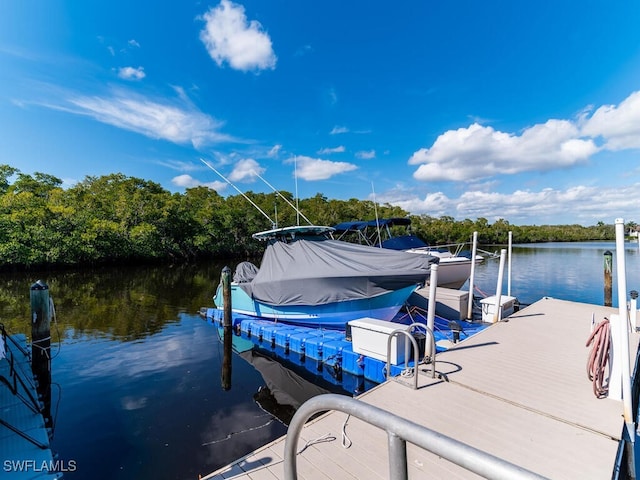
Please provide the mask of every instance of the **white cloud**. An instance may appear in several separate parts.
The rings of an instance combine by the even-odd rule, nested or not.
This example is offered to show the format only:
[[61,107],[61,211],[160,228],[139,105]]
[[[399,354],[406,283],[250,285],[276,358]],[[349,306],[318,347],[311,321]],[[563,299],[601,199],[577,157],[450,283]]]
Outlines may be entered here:
[[282,148],[282,145],[278,144],[272,147],[267,154],[268,157],[273,158],[277,157]]
[[176,186],[184,188],[191,188],[200,186],[204,186],[220,192],[224,191],[227,186],[226,182],[219,181],[207,182],[203,182],[194,178],[187,174],[183,174],[172,178],[171,183]]
[[139,133],[152,138],[167,140],[179,144],[191,143],[194,147],[232,140],[230,136],[217,132],[223,123],[201,112],[185,99],[181,98],[173,104],[164,99],[157,100],[134,94],[125,90],[121,90],[108,95],[98,96],[69,95],[67,101],[72,107],[46,105],[52,108],[69,111],[74,113],[91,117],[103,123]]
[[597,109],[589,119],[586,119],[581,131],[583,135],[594,137],[603,137],[605,142],[604,148],[615,151],[623,149],[640,148],[640,90],[631,94],[617,106],[611,105],[604,105]]
[[345,147],[343,146],[337,146],[339,147],[328,148],[324,148],[318,151],[317,153],[321,155],[326,154],[341,153],[345,151]]
[[327,160],[313,158],[305,156],[298,156],[288,160],[287,163],[291,163],[296,162],[296,169],[298,177],[308,181],[321,180],[326,180],[336,175],[357,169],[356,165],[345,162],[334,162]]
[[412,165],[420,165],[413,175],[417,180],[432,181],[465,181],[481,179],[501,174],[513,174],[529,171],[546,171],[573,166],[585,162],[592,156],[602,150],[640,149],[640,91],[632,93],[618,105],[607,105],[599,107],[590,117],[591,106],[580,113],[576,121],[552,119],[524,130],[519,134],[503,132],[475,123],[466,128],[448,131],[440,135],[430,148],[421,148],[412,155],[408,163]]
[[342,134],[350,132],[348,131],[350,130],[346,127],[342,126],[334,126],[332,130],[330,131],[330,135]]
[[128,66],[129,67],[123,67],[118,70],[118,76],[123,79],[130,80],[139,80],[144,79],[146,75],[143,67],[138,67],[136,68]]
[[128,41],[128,45],[131,47],[133,47],[140,48],[140,44],[134,39],[132,39]]
[[218,6],[210,9],[203,17],[206,24],[204,28],[200,33],[200,39],[204,43],[211,58],[221,67],[226,61],[233,69],[244,71],[274,69],[276,64],[277,58],[273,52],[271,39],[268,34],[264,32],[260,23],[254,19],[248,23],[244,7],[227,0],[222,0]]
[[261,175],[264,173],[265,169],[258,164],[255,160],[250,158],[248,159],[243,159],[237,162],[229,176],[229,181],[234,182],[246,181],[253,182],[256,178],[256,174]]
[[301,57],[311,52],[313,52],[313,49],[311,45],[304,45],[295,50],[294,57]]
[[520,172],[536,170],[541,171],[571,166],[586,160],[598,150],[594,142],[590,139],[582,140],[579,136],[577,126],[568,121],[552,119],[543,124],[539,124],[524,130],[521,135],[502,132],[475,123],[468,127],[448,131],[438,137],[430,149],[423,148],[414,153],[409,160],[409,165],[422,164],[414,173],[414,178],[427,181],[463,181],[484,178],[499,174],[514,174]]
[[450,216],[460,220],[467,218],[472,219],[483,217],[493,221],[504,218],[515,224],[549,223],[554,224],[593,224],[604,219],[622,217],[632,219],[637,213],[636,193],[640,190],[640,184],[619,187],[583,186],[571,187],[565,190],[546,188],[539,191],[519,190],[509,193],[474,191],[465,192],[459,198],[451,198],[442,192],[429,193],[422,198],[412,194],[407,194],[400,190],[390,191],[378,196],[378,201],[399,206],[413,214],[426,214],[433,217]]
[[356,157],[360,159],[364,159],[368,160],[369,159],[373,159],[377,156],[375,150],[370,150],[368,151],[362,151],[356,152]]

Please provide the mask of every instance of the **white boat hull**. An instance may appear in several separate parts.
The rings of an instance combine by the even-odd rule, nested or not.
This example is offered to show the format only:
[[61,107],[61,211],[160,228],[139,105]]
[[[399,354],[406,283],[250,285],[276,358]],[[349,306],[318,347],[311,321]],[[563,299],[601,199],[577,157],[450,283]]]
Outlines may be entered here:
[[[437,285],[439,287],[454,289],[460,289],[470,277],[472,261],[471,259],[463,256],[454,256],[449,254],[439,255],[440,252],[435,251],[431,249],[425,249],[418,248],[407,250],[405,252],[419,254],[426,254],[439,257],[440,259],[438,266]],[[479,265],[484,259],[479,255],[476,259],[476,265]]]

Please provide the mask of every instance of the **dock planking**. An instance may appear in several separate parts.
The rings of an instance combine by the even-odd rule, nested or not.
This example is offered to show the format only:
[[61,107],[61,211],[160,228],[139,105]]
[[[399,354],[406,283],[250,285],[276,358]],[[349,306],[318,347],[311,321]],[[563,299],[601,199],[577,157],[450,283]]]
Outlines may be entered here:
[[[589,352],[586,343],[591,331],[592,316],[597,322],[619,311],[607,307],[545,298],[509,317],[507,321],[497,323],[438,355],[436,369],[441,378],[431,379],[424,365],[419,378],[419,388],[414,390],[395,380],[388,381],[359,396],[359,400],[376,406],[549,478],[611,478],[623,429],[622,402],[596,398],[586,374],[586,365]],[[311,442],[298,456],[298,472],[301,479],[317,479],[388,478],[387,436],[385,432],[340,412],[330,412],[306,424],[298,445],[299,449]],[[284,437],[204,478],[220,480],[224,478],[247,479],[282,479],[284,470],[282,462]],[[409,478],[478,478],[478,476],[409,443],[407,450]],[[632,333],[630,341],[633,373],[638,343],[638,334]],[[343,447],[343,430],[352,444],[348,449]],[[329,435],[334,441],[319,441]]]

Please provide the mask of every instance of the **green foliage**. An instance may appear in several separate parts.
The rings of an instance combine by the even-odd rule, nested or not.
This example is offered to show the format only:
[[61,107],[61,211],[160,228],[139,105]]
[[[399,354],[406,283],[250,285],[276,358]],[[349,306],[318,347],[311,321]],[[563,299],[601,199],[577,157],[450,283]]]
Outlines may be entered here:
[[[157,183],[119,174],[97,177],[89,176],[71,188],[63,189],[61,179],[39,172],[27,175],[8,165],[0,165],[0,268],[25,268],[41,266],[161,261],[177,262],[204,257],[255,257],[261,253],[265,245],[252,239],[252,233],[274,227],[272,220],[282,226],[307,223],[291,206],[297,202],[290,192],[266,193],[247,192],[246,196],[264,212],[266,216],[240,195],[223,198],[216,192],[205,187],[190,188],[183,194],[172,194]],[[436,218],[425,215],[413,215],[411,231],[432,245],[468,242],[477,231],[480,244],[507,244],[509,231],[513,234],[513,243],[557,241],[604,240],[614,238],[614,227],[601,222],[591,227],[572,225],[514,226],[502,218],[491,225],[486,218],[459,221],[447,216]],[[331,226],[341,222],[407,216],[407,212],[396,206],[375,204],[368,200],[350,199],[346,201],[330,199],[319,193],[313,197],[297,201],[300,210],[312,223]]]

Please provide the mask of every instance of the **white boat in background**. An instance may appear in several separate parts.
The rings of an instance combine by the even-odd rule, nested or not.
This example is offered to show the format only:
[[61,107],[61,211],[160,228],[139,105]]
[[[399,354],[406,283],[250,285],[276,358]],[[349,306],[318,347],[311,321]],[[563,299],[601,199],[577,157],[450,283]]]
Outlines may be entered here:
[[[400,217],[367,221],[344,222],[335,226],[335,235],[337,239],[394,250],[404,251],[409,253],[429,255],[439,258],[438,277],[438,287],[460,289],[470,277],[472,261],[470,257],[464,255],[462,251],[464,244],[443,245],[435,247],[429,245],[416,236],[410,233],[411,219]],[[393,235],[392,228],[397,226],[404,227],[408,233],[401,235]],[[482,256],[476,256],[476,266],[484,261]]]

